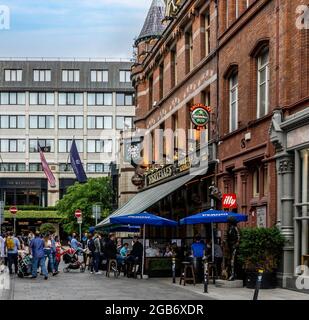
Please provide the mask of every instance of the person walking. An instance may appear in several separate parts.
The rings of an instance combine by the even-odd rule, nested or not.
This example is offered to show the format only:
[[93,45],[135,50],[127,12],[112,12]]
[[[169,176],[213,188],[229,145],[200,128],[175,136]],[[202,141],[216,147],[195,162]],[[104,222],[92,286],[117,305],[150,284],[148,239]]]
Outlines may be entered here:
[[13,273],[12,267],[14,263],[15,274],[19,273],[18,272],[18,251],[20,248],[20,243],[18,239],[13,233],[14,232],[9,232],[5,242],[5,249],[7,254],[8,260],[8,265],[10,274],[14,274]]
[[37,278],[37,272],[38,264],[41,268],[41,270],[44,276],[44,279],[47,280],[48,278],[48,274],[46,266],[45,261],[46,260],[44,250],[45,244],[44,239],[41,238],[39,232],[35,232],[35,238],[31,240],[30,244],[30,248],[33,259],[32,262],[32,277],[30,278],[34,279]]
[[94,239],[94,245],[95,249],[93,254],[94,270],[95,274],[101,274],[103,273],[99,270],[101,259],[101,242],[100,235],[97,233],[96,232]]
[[5,265],[5,260],[6,256],[5,251],[5,241],[4,236],[0,234],[0,272],[2,272],[5,270],[2,267],[2,265]]
[[62,249],[62,247],[59,236],[55,236],[54,240],[55,244],[55,253],[54,266],[56,274],[60,273],[59,272],[59,265],[61,261]]

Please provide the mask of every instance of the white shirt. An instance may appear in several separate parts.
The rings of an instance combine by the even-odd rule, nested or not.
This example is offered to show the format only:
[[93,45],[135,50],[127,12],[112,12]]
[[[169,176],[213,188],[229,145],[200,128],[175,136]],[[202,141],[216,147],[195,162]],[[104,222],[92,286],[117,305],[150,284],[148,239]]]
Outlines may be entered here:
[[1,258],[5,257],[5,241],[3,237],[1,235],[0,238],[0,256]]

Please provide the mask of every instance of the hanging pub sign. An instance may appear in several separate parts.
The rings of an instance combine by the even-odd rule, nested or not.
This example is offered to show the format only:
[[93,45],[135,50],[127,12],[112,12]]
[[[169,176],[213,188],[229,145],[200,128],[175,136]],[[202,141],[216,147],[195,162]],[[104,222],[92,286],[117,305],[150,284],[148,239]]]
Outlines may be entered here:
[[199,129],[205,128],[208,123],[210,119],[211,108],[202,104],[195,104],[190,108],[191,120],[194,125]]

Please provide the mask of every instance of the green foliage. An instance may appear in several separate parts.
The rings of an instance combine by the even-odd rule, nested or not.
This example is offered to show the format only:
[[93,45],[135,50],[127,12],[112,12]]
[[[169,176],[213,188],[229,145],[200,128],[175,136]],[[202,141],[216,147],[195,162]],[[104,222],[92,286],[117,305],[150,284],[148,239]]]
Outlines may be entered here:
[[45,223],[40,226],[40,232],[45,235],[46,234],[52,234],[56,232],[56,229],[53,224],[49,223]]
[[274,227],[272,228],[246,228],[241,230],[241,237],[239,251],[239,259],[244,266],[245,270],[254,270],[254,271],[258,268],[262,268],[263,270],[271,272],[277,269],[280,261],[285,240],[284,239],[278,228]]
[[75,211],[79,208],[82,212],[83,223],[82,226],[83,230],[88,230],[89,227],[94,225],[95,222],[92,216],[92,207],[95,203],[101,205],[102,218],[106,217],[110,213],[112,206],[112,198],[113,192],[112,190],[111,179],[107,177],[103,177],[90,179],[85,184],[76,183],[68,188],[66,195],[62,199],[58,201],[56,206],[58,213],[65,216],[65,217],[62,221],[63,230],[68,233],[77,232],[78,228],[77,220],[75,217]]
[[[58,220],[63,218],[56,212],[58,211],[31,211],[25,210],[27,211],[18,211],[16,215],[15,214],[16,219],[34,219],[38,220],[43,219],[49,219]],[[4,215],[5,219],[13,219],[14,217],[9,211],[5,211]]]

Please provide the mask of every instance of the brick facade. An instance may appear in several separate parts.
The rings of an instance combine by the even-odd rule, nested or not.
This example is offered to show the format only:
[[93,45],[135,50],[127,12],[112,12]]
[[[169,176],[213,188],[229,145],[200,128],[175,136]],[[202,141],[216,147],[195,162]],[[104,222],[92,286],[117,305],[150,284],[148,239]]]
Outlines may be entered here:
[[[296,28],[297,6],[307,4],[305,0],[268,0],[210,1],[188,0],[183,3],[176,19],[169,23],[160,39],[149,39],[138,44],[137,63],[132,69],[133,81],[137,94],[136,124],[137,128],[147,129],[151,132],[160,127],[173,129],[173,117],[177,116],[178,127],[188,129],[192,126],[189,117],[189,106],[193,103],[205,103],[212,107],[209,139],[216,143],[218,164],[216,168],[216,183],[222,192],[233,192],[237,194],[238,211],[249,214],[248,225],[253,226],[257,224],[257,209],[266,207],[266,227],[274,226],[277,221],[276,177],[275,150],[269,140],[269,131],[274,110],[281,108],[285,114],[290,114],[308,106],[309,71],[308,46],[309,30],[300,30]],[[268,92],[269,102],[265,114],[257,115],[259,58],[268,49],[269,88]],[[238,113],[237,129],[230,132],[230,76],[238,73]],[[205,48],[206,42],[205,15],[210,14],[210,50],[207,54]],[[148,166],[151,151],[144,150],[144,164]],[[155,140],[155,152],[157,161],[159,150],[162,146]],[[179,148],[186,148],[186,139],[179,139]],[[145,48],[153,48],[149,53],[145,54]]]

